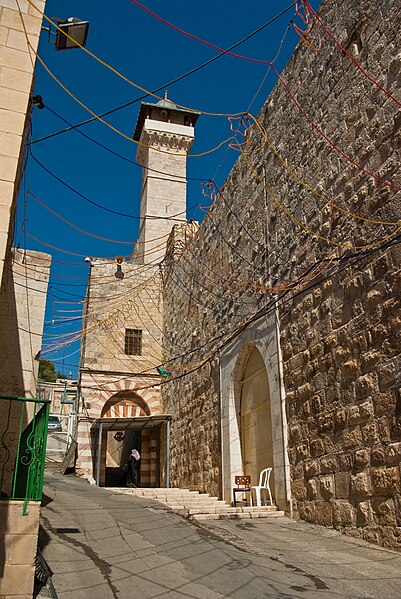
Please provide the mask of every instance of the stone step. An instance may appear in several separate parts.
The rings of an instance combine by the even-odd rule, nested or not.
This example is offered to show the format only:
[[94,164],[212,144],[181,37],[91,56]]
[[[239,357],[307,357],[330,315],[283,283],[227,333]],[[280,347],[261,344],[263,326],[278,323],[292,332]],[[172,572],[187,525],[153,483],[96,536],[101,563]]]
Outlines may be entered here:
[[188,519],[195,520],[208,520],[231,519],[244,519],[267,518],[277,518],[285,516],[283,511],[259,511],[257,512],[229,513],[222,514],[204,513],[190,515]]
[[210,501],[188,500],[185,498],[178,498],[170,499],[166,500],[161,498],[156,498],[160,501],[167,504],[185,503],[187,507],[210,506],[208,507],[228,506],[224,501]]
[[196,520],[219,519],[241,519],[282,517],[285,513],[278,510],[277,505],[267,506],[253,506],[239,505],[233,507],[216,497],[212,497],[208,494],[204,494],[186,489],[144,488],[127,488],[114,488],[113,491],[158,501],[172,511],[174,511],[187,518]]
[[188,509],[189,515],[205,512],[206,513],[227,514],[234,513],[256,514],[261,513],[276,513],[278,510],[277,506],[273,506],[247,507],[231,507],[226,504],[224,506],[218,507],[211,506],[205,510],[201,508],[188,508],[188,506],[184,506]]
[[224,501],[221,501],[217,498],[213,499],[211,498],[189,497],[183,496],[167,497],[163,495],[153,494],[143,494],[132,492],[131,494],[135,496],[148,498],[157,500],[167,504],[185,503],[189,506],[206,505],[210,505],[214,506],[219,505],[226,505]]
[[[185,493],[181,492],[182,493],[175,492],[173,493],[160,490],[147,489],[137,488],[129,488],[130,492],[133,494],[143,496],[171,497],[171,498],[175,499],[178,497],[195,498],[203,496],[197,493],[193,493],[189,491]],[[208,495],[206,498],[209,499]]]
[[[166,497],[164,496],[147,494],[143,495],[136,493],[130,493],[133,495],[138,497],[142,497],[157,500],[167,504],[172,503],[185,503],[189,505],[219,505],[219,500],[214,501],[212,500],[208,500],[193,498],[188,498],[184,496],[170,497]],[[221,502],[221,504],[225,505],[225,502]]]
[[192,491],[188,489],[168,488],[146,487],[141,487],[132,490],[139,492],[148,493],[158,493],[175,495],[176,494],[190,494],[199,495],[199,492],[195,491]]

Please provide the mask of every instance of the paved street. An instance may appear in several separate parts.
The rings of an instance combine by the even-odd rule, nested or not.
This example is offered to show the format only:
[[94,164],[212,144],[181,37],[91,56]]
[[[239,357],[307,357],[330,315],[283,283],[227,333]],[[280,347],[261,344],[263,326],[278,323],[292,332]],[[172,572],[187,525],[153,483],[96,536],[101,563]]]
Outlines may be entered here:
[[72,475],[66,477],[50,471],[46,473],[45,496],[41,542],[44,556],[54,574],[53,581],[59,599],[143,599],[165,597],[172,599],[216,599],[224,597],[239,599],[396,599],[401,598],[401,555],[346,538],[333,531],[286,519],[257,521],[217,521],[196,525],[166,510],[162,505],[150,500],[131,497],[96,488]]

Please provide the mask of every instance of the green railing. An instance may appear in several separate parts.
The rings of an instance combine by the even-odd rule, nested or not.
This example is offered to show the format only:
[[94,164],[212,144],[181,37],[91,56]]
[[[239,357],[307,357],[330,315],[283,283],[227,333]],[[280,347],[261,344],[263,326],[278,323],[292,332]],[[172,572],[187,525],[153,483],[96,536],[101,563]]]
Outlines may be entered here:
[[27,514],[27,507],[29,500],[41,500],[43,483],[49,410],[50,402],[36,399],[0,396],[0,477],[1,499],[16,499],[24,501],[23,514]]

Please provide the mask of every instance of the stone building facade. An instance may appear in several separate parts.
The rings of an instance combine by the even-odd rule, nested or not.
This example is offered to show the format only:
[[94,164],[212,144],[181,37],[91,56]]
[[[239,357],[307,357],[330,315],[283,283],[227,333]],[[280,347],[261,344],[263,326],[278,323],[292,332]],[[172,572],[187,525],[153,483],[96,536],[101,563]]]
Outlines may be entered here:
[[[11,245],[12,224],[15,210],[21,171],[24,160],[23,141],[31,109],[31,97],[35,59],[30,56],[21,18],[18,11],[17,3],[6,0],[0,0],[0,45],[1,49],[0,70],[0,188],[1,192],[0,209],[0,279],[4,269],[4,262]],[[24,0],[20,4],[22,18],[31,46],[37,50],[42,23],[41,15]],[[35,4],[43,12],[45,5],[45,0],[40,0]]]
[[138,239],[130,258],[116,257],[115,261],[92,258],[84,317],[84,337],[82,346],[79,381],[80,391],[78,434],[78,453],[76,468],[81,475],[94,478],[98,485],[111,485],[123,482],[123,468],[132,447],[139,449],[141,456],[141,486],[159,487],[166,479],[166,438],[168,434],[169,418],[161,412],[159,383],[161,375],[157,368],[163,361],[162,263],[170,230],[177,219],[185,222],[186,200],[186,159],[194,138],[194,127],[198,114],[180,109],[166,98],[156,103],[142,103],[133,140],[138,143],[137,159],[143,167],[140,209],[141,221]]
[[[7,0],[0,0],[0,315],[1,319],[0,338],[0,466],[1,476],[0,485],[2,492],[0,504],[0,596],[6,599],[32,596],[34,580],[34,559],[36,554],[40,511],[40,501],[30,501],[28,506],[18,499],[8,499],[11,495],[11,483],[14,472],[19,434],[28,426],[34,411],[33,405],[27,402],[7,399],[7,397],[36,398],[36,386],[39,362],[35,359],[41,347],[45,305],[51,260],[49,255],[29,250],[12,248],[13,231],[17,200],[25,157],[24,143],[32,108],[31,99],[35,61],[29,52],[23,24],[32,47],[37,48],[42,25],[41,15],[24,0],[18,3]],[[40,10],[44,10],[45,1],[39,0],[36,4]]]
[[230,501],[234,475],[248,472],[254,480],[262,465],[274,467],[274,500],[290,514],[391,548],[401,548],[401,414],[400,301],[401,281],[399,231],[401,112],[401,17],[397,0],[376,1],[324,2],[305,36],[308,43],[301,41],[255,123],[250,116],[236,122],[239,157],[222,189],[207,187],[213,203],[196,235],[183,241],[182,227],[176,225],[171,235],[164,276],[164,347],[172,380],[162,387],[162,411],[172,414],[171,477],[174,485],[204,490]]
[[[117,264],[101,260],[93,260],[86,306],[85,328],[87,332],[83,345],[80,372],[80,393],[77,470],[80,474],[95,476],[94,460],[97,454],[96,439],[91,431],[94,420],[101,418],[130,418],[160,414],[159,388],[155,385],[159,379],[155,366],[162,361],[162,316],[160,300],[160,275],[158,266],[145,266],[128,261],[123,263],[121,271],[117,271]],[[100,484],[106,484],[106,468],[121,468],[128,457],[121,451],[125,442],[121,441],[121,449],[115,453],[115,448],[111,448],[112,437],[109,433],[110,439],[103,437],[101,475]],[[141,473],[144,486],[155,485],[156,465],[155,460],[151,466],[150,454],[156,443],[156,438],[148,431],[150,445],[142,449]],[[126,330],[142,331],[142,347],[139,355],[126,354]],[[118,272],[123,272],[124,278],[119,279],[114,276]]]

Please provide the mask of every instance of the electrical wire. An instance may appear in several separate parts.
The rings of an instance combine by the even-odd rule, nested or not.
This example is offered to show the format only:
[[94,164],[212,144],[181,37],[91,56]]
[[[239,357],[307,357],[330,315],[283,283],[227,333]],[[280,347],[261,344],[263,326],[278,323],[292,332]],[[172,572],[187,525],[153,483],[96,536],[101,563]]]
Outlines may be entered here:
[[[279,13],[252,32],[225,50],[189,71],[162,85],[152,91],[153,94],[170,87],[176,83],[204,68],[216,60],[224,56],[228,52],[243,44],[265,28],[273,23],[292,8],[296,4],[296,0]],[[85,125],[95,121],[95,118],[90,118],[67,128],[53,133],[31,142],[31,144],[40,142]],[[148,97],[149,94],[145,94],[132,100],[100,114],[99,116],[103,117],[130,106]]]
[[[87,202],[103,210],[121,217],[137,220],[146,220],[145,217],[124,213],[113,210],[92,200],[83,194],[59,177],[34,156],[31,150],[30,155],[35,162],[45,171],[64,186]],[[182,219],[178,218],[180,215],[189,213],[200,205],[196,204],[184,211],[167,217],[159,216],[152,216],[146,217],[151,220],[171,220],[177,222],[187,222],[187,219]],[[165,175],[169,173],[161,173]],[[204,181],[204,179],[200,179],[200,181]],[[160,172],[159,170],[154,172]]]
[[[109,123],[99,116],[66,87],[54,74],[35,50],[28,40],[29,47],[35,55],[37,59],[48,74],[71,98],[100,122],[117,134],[140,147],[145,147],[156,152],[172,156],[181,156],[186,155],[181,152],[173,152],[152,146],[136,140],[131,137]],[[193,153],[187,154],[187,157],[202,157],[213,153],[231,141],[232,137],[225,139],[212,148],[203,152]]]
[[345,54],[364,76],[371,82],[387,95],[388,98],[401,107],[401,101],[393,95],[362,67],[356,59],[349,53],[347,49],[343,47],[339,41],[323,22],[321,18],[314,10],[309,3],[308,0],[304,0],[305,5],[306,5],[317,21],[334,42],[339,49]]
[[[382,251],[393,245],[395,240],[388,242],[382,247],[371,248],[368,252],[362,252],[345,258],[345,264],[341,268],[331,273],[326,277],[320,280],[316,281],[310,286],[300,289],[297,293],[286,299],[286,295],[290,292],[290,288],[283,293],[280,298],[276,298],[252,317],[232,334],[232,336],[222,342],[218,347],[214,349],[212,353],[199,364],[180,375],[171,377],[165,380],[161,380],[157,383],[157,386],[171,383],[188,375],[194,372],[200,368],[206,363],[211,361],[215,355],[243,331],[249,325],[279,308],[315,287],[321,284],[326,280],[342,272],[347,269],[355,263],[355,261],[362,260],[367,257],[373,252]],[[139,391],[152,388],[156,385],[146,385],[135,390]],[[397,238],[397,245],[401,240],[400,234]],[[168,367],[168,361],[161,365]],[[190,350],[187,355],[191,353],[197,350]]]
[[[145,147],[166,155],[179,156],[187,155],[187,157],[202,157],[211,154],[219,149],[232,139],[228,138],[222,141],[215,147],[200,153],[183,154],[182,152],[172,152],[151,146],[135,139],[121,131],[106,121],[92,110],[66,87],[56,76],[46,64],[30,42],[21,10],[19,8],[19,14],[27,44],[29,52],[34,54],[36,58],[51,78],[77,103],[88,112],[97,120],[119,135],[140,147]],[[97,60],[117,74],[132,85],[143,91],[147,91],[145,89],[132,82],[117,71],[96,57]],[[61,29],[34,5],[31,0],[27,0],[40,14],[58,29]],[[62,33],[89,54],[95,58],[95,55],[82,46],[72,38],[65,32]],[[238,115],[241,113],[231,114],[227,114],[209,113],[203,112],[211,116],[233,116]],[[193,110],[184,107],[180,105],[176,104],[177,107],[183,108],[189,111]]]
[[[253,58],[223,50],[223,49],[216,45],[190,33],[184,30],[164,19],[157,14],[135,0],[130,0],[132,4],[133,4],[150,15],[157,20],[177,32],[189,38],[215,50],[220,52],[224,52],[224,54],[235,58],[249,62],[266,65],[271,65],[271,62],[265,60]],[[225,114],[226,117],[239,115],[239,113],[236,115]],[[295,6],[296,2],[290,6]],[[32,0],[28,0],[29,3]]]
[[[246,113],[250,112],[251,108],[259,94],[260,93],[266,79],[271,70],[271,65],[269,65],[259,85],[257,90],[254,95],[247,108]],[[286,37],[291,26],[292,20],[287,26],[281,40],[276,53],[272,61],[272,65],[276,62],[279,56],[285,41]],[[227,146],[225,153],[220,163],[217,167],[212,180],[213,181],[215,180],[219,171],[227,157],[228,152],[230,148]]]
[[[136,161],[132,160],[113,150],[109,147],[88,135],[78,129],[75,129],[77,133],[78,133],[86,139],[90,141],[108,152],[132,165],[139,167],[143,170],[154,173],[164,175],[169,175],[177,179],[202,182],[208,180],[207,178],[199,178],[176,175],[176,174],[158,170],[150,167],[147,165],[143,165]],[[58,118],[67,124],[71,124],[67,120],[46,104],[45,108]],[[133,218],[142,218],[140,217],[136,217],[129,215]],[[71,125],[71,129],[75,128]],[[33,146],[29,145],[30,149]]]
[[[252,59],[248,57],[230,52],[225,52],[226,55],[243,60],[264,64],[269,66],[274,72],[290,98],[297,107],[301,113],[326,142],[334,149],[345,159],[360,170],[382,184],[401,191],[401,187],[393,184],[375,175],[360,165],[355,160],[350,157],[325,135],[318,125],[308,116],[306,112],[298,102],[288,86],[274,65],[272,61],[264,61],[257,59]],[[135,5],[149,13],[155,18],[176,31],[196,41],[214,49],[223,52],[221,48],[203,39],[193,35],[173,25],[145,7],[135,0],[129,0]],[[401,105],[396,98],[395,100],[397,104]],[[316,13],[311,9],[313,13],[317,17]],[[377,85],[380,85],[372,78]],[[241,116],[241,114],[231,116]],[[311,8],[308,2],[308,8]]]
[[[119,244],[136,246],[140,244],[145,244],[145,242],[136,241],[129,241],[117,240],[103,237],[89,232],[82,229],[73,223],[70,222],[57,212],[48,206],[34,194],[31,192],[27,192],[31,197],[44,208],[59,219],[72,228],[85,235],[103,241],[110,243],[114,243]],[[151,240],[152,242],[161,240],[162,239],[166,239],[169,235],[169,233],[162,236],[155,238]]]
[[[42,12],[31,0],[27,0],[30,5],[41,14],[44,19],[57,30],[87,54],[97,61],[97,62],[111,71],[120,78],[130,85],[143,92],[148,96],[150,95],[159,100],[163,100],[165,98],[156,94],[155,94],[131,80],[85,47],[58,26],[56,22],[55,22]],[[238,115],[241,113],[218,113],[198,110],[193,108],[175,103],[176,107],[189,112],[193,112],[203,114],[208,116],[225,117]],[[57,79],[50,71],[43,61],[38,55],[26,36],[28,45],[44,67],[47,72],[60,84]],[[92,113],[95,118],[105,123],[98,114]],[[23,19],[21,11],[19,16]],[[80,104],[90,112],[83,104]],[[127,137],[132,141],[132,138]],[[137,142],[140,145],[144,145]]]

